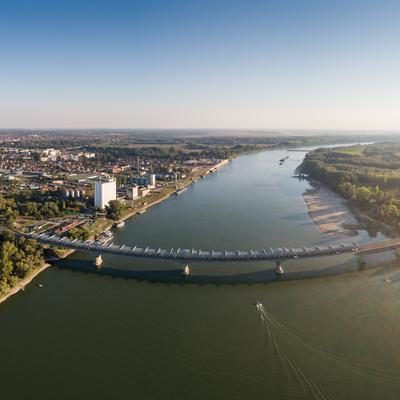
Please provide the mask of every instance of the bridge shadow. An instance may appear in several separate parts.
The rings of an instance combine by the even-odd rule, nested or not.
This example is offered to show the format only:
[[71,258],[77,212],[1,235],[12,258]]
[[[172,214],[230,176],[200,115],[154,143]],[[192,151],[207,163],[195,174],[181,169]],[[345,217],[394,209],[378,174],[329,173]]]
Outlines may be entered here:
[[231,275],[191,275],[187,277],[181,275],[181,269],[157,270],[134,270],[103,267],[99,268],[95,267],[91,261],[83,260],[74,260],[70,263],[55,263],[60,269],[77,271],[118,278],[133,279],[140,281],[146,281],[152,283],[181,284],[244,284],[267,283],[316,278],[330,276],[359,271],[370,267],[364,265],[360,266],[355,258],[340,264],[311,270],[287,271],[282,275],[276,275],[274,268],[270,268],[259,271],[248,273],[239,273]]

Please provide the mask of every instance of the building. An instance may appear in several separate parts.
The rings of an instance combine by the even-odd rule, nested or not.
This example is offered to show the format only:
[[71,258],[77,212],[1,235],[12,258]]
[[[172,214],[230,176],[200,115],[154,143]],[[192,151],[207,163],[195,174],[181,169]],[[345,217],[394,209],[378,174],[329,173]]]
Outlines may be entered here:
[[94,203],[96,208],[103,209],[107,206],[111,200],[116,200],[116,181],[112,178],[105,179],[95,180]]
[[143,197],[150,193],[150,189],[145,187],[141,187],[143,188],[139,188],[138,193],[139,191],[139,196],[142,197]]
[[138,197],[139,195],[139,187],[137,185],[133,185],[126,188],[126,195],[128,199],[134,199]]
[[135,176],[130,178],[130,181],[135,184],[142,186],[148,186],[152,188],[154,188],[156,183],[156,178],[155,174],[151,174],[147,176]]

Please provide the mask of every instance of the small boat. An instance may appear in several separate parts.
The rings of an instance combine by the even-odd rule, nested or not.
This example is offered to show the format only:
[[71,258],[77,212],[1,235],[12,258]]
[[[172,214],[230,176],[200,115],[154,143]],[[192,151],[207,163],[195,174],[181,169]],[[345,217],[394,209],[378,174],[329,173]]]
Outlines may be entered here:
[[284,273],[281,262],[277,262],[276,264],[275,273],[278,275],[282,275]]
[[188,264],[186,264],[183,268],[181,274],[181,275],[186,277],[190,275],[190,268]]
[[186,187],[183,188],[175,192],[176,195],[178,196],[185,192],[188,188]]
[[125,226],[125,222],[123,221],[121,221],[117,223],[116,226],[117,228],[121,228]]
[[40,288],[43,288],[43,286],[40,282],[37,286]]
[[255,304],[258,311],[262,311],[263,307],[263,304],[261,302],[257,301]]

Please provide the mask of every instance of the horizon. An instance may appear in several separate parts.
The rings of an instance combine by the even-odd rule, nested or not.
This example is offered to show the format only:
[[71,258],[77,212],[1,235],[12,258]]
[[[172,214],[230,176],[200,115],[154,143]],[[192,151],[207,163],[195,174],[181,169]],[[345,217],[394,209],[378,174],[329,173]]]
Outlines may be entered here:
[[269,136],[273,137],[278,136],[286,137],[297,136],[321,136],[325,135],[332,136],[348,136],[352,135],[365,136],[371,135],[372,136],[391,136],[400,135],[400,130],[384,130],[376,129],[372,130],[360,129],[355,129],[351,130],[347,129],[267,129],[235,128],[230,129],[226,128],[100,128],[102,127],[94,128],[4,128],[0,127],[0,135],[4,134],[33,133],[72,133],[76,132],[83,133],[96,133],[113,134],[156,133],[158,132],[181,133],[185,132],[189,134],[194,133],[209,135],[215,134],[220,135],[238,134],[261,136]]
[[400,5],[394,1],[379,2],[354,0],[323,4],[315,0],[261,1],[232,0],[229,4],[221,0],[196,2],[149,0],[108,2],[99,0],[83,4],[75,0],[65,3],[55,3],[48,0],[14,2],[5,0],[0,18],[0,49],[2,56],[0,83],[3,96],[0,101],[0,129],[58,130],[63,129],[219,130],[330,131],[400,131],[399,101],[400,84],[395,78],[400,67],[398,48]]

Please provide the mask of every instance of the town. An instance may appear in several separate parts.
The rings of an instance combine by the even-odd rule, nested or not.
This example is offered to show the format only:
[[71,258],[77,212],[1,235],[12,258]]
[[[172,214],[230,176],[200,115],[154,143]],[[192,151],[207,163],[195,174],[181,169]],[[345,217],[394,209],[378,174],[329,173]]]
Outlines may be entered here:
[[[189,185],[226,163],[228,159],[196,152],[188,152],[180,149],[178,153],[174,147],[166,149],[159,145],[141,147],[137,145],[130,151],[114,143],[120,142],[115,137],[112,145],[93,147],[94,135],[87,141],[80,136],[76,139],[70,137],[66,140],[61,136],[33,134],[25,135],[9,135],[2,136],[2,147],[0,151],[0,207],[2,211],[2,223],[5,228],[24,233],[45,233],[75,239],[94,239],[105,242],[113,238],[109,230],[112,226],[123,227],[125,218],[145,212],[147,208],[167,198],[172,194],[181,195]],[[55,248],[48,248],[52,256],[64,257],[71,252]],[[102,135],[97,142],[105,139]],[[50,143],[54,147],[46,147]]]

